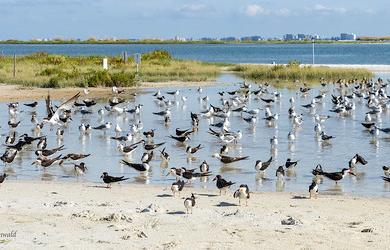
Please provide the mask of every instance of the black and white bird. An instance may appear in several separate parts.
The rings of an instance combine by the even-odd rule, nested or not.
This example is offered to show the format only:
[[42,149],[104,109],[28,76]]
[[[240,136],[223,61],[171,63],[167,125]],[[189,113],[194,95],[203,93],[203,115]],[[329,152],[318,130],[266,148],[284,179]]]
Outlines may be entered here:
[[2,184],[5,180],[7,176],[6,172],[5,174],[4,172],[1,176],[0,174],[0,184]]
[[216,181],[216,185],[220,192],[220,195],[222,195],[222,190],[226,196],[227,191],[231,186],[235,184],[235,182],[229,181],[225,181],[227,180],[223,179],[221,175],[217,175],[213,180],[214,181]]
[[351,160],[349,162],[349,168],[352,169],[356,168],[357,164],[366,165],[368,163],[361,155],[357,154],[355,154]]
[[264,172],[270,165],[272,163],[273,157],[271,156],[267,161],[263,162],[261,160],[257,160],[255,164],[255,170],[259,172]]
[[117,148],[119,149],[117,150],[123,154],[123,155],[127,156],[131,155],[133,151],[137,148],[137,145],[131,145],[127,146],[122,144],[119,144]]
[[123,181],[127,180],[130,178],[126,178],[123,176],[119,177],[109,176],[107,172],[103,172],[103,173],[100,178],[104,180],[102,181],[107,184],[107,188],[111,187],[111,183]]
[[144,152],[142,156],[141,157],[141,162],[144,163],[148,163],[153,159],[154,151],[149,151],[151,152],[147,151],[149,152]]
[[318,186],[317,179],[314,179],[309,187],[309,198],[311,199],[313,197],[317,198],[318,192]]
[[193,193],[192,192],[191,197],[185,199],[184,201],[184,205],[186,209],[186,212],[187,214],[191,213],[192,215],[192,210],[196,203],[195,200],[196,199]]
[[178,193],[178,197],[180,197],[180,194],[183,189],[185,184],[184,180],[179,180],[177,181],[173,183],[172,182],[171,188],[172,194],[173,192],[173,197],[177,196],[176,195],[176,193]]
[[223,163],[227,164],[239,161],[248,159],[249,157],[250,156],[238,157],[232,157],[224,155],[218,154],[220,153],[216,153],[212,155],[214,156],[212,157],[214,157],[218,159]]
[[386,177],[390,177],[390,167],[384,166],[382,168],[384,172],[384,174]]
[[286,161],[285,165],[286,169],[292,169],[296,167],[299,161],[292,161],[289,157]]
[[140,172],[146,172],[150,170],[150,166],[149,164],[145,162],[141,163],[131,163],[127,161],[123,160],[122,159],[121,163],[130,167]]
[[192,155],[196,153],[198,151],[203,148],[200,143],[198,146],[194,147],[187,146],[186,151],[186,152],[188,156],[188,157],[192,157]]
[[86,170],[88,169],[85,164],[86,163],[82,162],[79,164],[75,164],[74,162],[74,169],[76,173],[76,174],[81,175],[85,174]]
[[279,180],[283,180],[285,175],[285,171],[283,167],[284,166],[279,166],[277,170],[276,171],[276,175],[275,175],[278,179]]
[[199,168],[201,173],[204,173],[209,172],[210,168],[208,163],[204,160],[201,164]]
[[95,127],[91,127],[95,130],[97,130],[104,131],[104,132],[110,129],[111,129],[112,125],[112,123],[110,122],[106,122],[106,123]]
[[241,184],[238,190],[235,191],[233,197],[239,199],[239,205],[241,205],[241,203],[245,201],[246,207],[248,204],[248,200],[250,197],[250,192],[248,186],[244,184]]

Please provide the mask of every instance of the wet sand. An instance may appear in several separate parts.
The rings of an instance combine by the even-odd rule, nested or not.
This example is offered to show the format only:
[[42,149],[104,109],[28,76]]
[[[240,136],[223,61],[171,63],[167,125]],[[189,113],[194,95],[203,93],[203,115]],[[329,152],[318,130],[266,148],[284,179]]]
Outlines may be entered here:
[[[111,189],[106,189],[103,184],[87,183],[35,182],[7,180],[0,187],[1,198],[0,203],[0,233],[16,232],[15,237],[0,237],[0,246],[10,249],[45,247],[53,249],[62,247],[66,249],[70,248],[125,249],[190,249],[195,246],[199,249],[257,249],[261,248],[274,249],[288,248],[293,249],[384,249],[389,247],[390,226],[388,220],[390,200],[383,198],[361,198],[346,196],[324,196],[320,194],[318,199],[306,199],[307,193],[253,193],[248,206],[237,207],[238,201],[232,197],[232,193],[221,197],[216,189],[206,190],[185,188],[181,197],[188,197],[193,191],[198,199],[192,214],[186,215],[182,198],[172,197],[170,187],[145,185],[121,184],[113,184]],[[284,220],[288,223],[296,222],[294,225],[281,225]]]
[[[49,92],[52,99],[65,99],[70,97],[79,92],[83,93],[83,88],[63,88],[53,89],[45,88],[29,87],[25,87],[20,85],[16,85],[0,84],[0,102],[27,101],[38,100],[46,98]],[[125,93],[119,95],[125,97],[133,93],[142,89],[155,88],[182,87],[185,86],[191,87],[198,86],[208,86],[218,84],[222,84],[214,81],[206,82],[185,82],[173,81],[171,82],[163,82],[159,83],[151,82],[145,82],[138,86],[134,87],[124,88],[119,89],[125,89]],[[88,94],[88,98],[100,98],[112,96],[112,92],[111,88],[103,87],[99,87],[95,88],[89,88],[91,94]]]

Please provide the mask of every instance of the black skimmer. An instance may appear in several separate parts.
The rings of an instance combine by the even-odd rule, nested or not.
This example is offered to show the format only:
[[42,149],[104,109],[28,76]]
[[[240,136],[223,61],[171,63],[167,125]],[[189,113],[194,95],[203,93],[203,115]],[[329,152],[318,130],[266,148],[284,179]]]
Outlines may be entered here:
[[95,100],[86,99],[84,100],[83,101],[86,106],[87,107],[91,107],[97,104]]
[[165,149],[164,147],[162,151],[160,151],[160,155],[161,159],[167,161],[167,163],[170,159],[170,156],[169,155],[165,150]]
[[115,177],[108,175],[108,173],[107,172],[103,172],[102,176],[99,178],[102,178],[104,183],[108,184],[107,185],[107,188],[111,187],[111,183],[123,181],[130,179],[128,178],[124,178],[124,176],[119,177]]
[[150,166],[147,162],[139,163],[131,163],[124,160],[122,160],[121,163],[130,167],[140,172],[145,172],[150,170]]
[[15,142],[16,138],[16,131],[12,131],[12,133],[7,136],[5,140],[5,143],[8,144],[13,144]]
[[98,130],[104,131],[104,132],[110,129],[111,129],[112,124],[111,122],[107,122],[107,123],[94,127],[92,127],[93,129]]
[[17,128],[21,121],[15,122],[8,121],[8,124],[10,128]]
[[217,175],[213,180],[214,181],[216,181],[216,185],[220,192],[220,196],[222,195],[222,191],[224,191],[224,194],[226,194],[228,189],[233,185],[235,184],[235,182],[227,181],[224,179],[223,179],[221,175]]
[[166,117],[167,116],[171,116],[171,111],[167,109],[167,110],[162,111],[158,112],[153,112],[154,115],[162,116]]
[[165,142],[154,144],[146,143],[146,141],[145,140],[141,140],[141,141],[144,145],[144,149],[148,151],[154,150],[155,149],[165,144]]
[[386,177],[390,177],[390,167],[384,166],[382,168],[384,172],[384,174]]
[[79,175],[83,175],[86,171],[88,168],[86,167],[84,162],[79,163],[81,164],[74,164],[74,168],[75,172]]
[[315,169],[312,170],[312,174],[315,176],[321,176],[319,175],[323,172],[322,167],[320,164],[318,164]]
[[255,164],[255,170],[260,172],[264,172],[271,164],[273,159],[272,155],[267,161],[263,162],[261,160],[257,160]]
[[390,182],[390,177],[387,177],[383,176],[382,179],[387,182]]
[[362,155],[356,154],[355,155],[349,162],[349,167],[350,169],[355,168],[357,164],[367,165],[365,164],[369,163],[361,156]]
[[14,149],[7,149],[4,153],[0,158],[5,164],[9,164],[13,162],[17,154],[18,150]]
[[207,177],[211,175],[211,174],[210,170],[209,172],[199,173],[195,172],[196,169],[187,169],[183,167],[181,172],[181,176],[191,182],[191,181],[196,179],[197,178],[203,177]]
[[194,154],[201,149],[205,147],[200,146],[202,145],[200,143],[198,146],[194,147],[187,146],[186,151],[186,152],[190,158],[192,155],[193,154]]
[[129,132],[126,136],[122,136],[112,137],[109,138],[111,139],[119,141],[126,142],[132,141],[133,137],[134,136],[130,133]]
[[41,166],[45,168],[50,166],[57,162],[60,162],[61,160],[61,156],[63,155],[60,155],[52,159],[39,157],[40,158],[38,158],[30,165],[34,165],[35,164]]
[[227,145],[223,145],[220,150],[219,154],[222,155],[226,155],[228,152],[229,151]]
[[39,156],[43,156],[45,157],[50,156],[62,150],[64,150],[64,145],[61,146],[56,148],[50,149],[37,150],[35,151],[35,155]]
[[286,169],[290,169],[291,167],[291,169],[297,166],[297,163],[300,161],[292,161],[289,157],[286,161],[285,165]]
[[204,160],[201,164],[199,168],[201,173],[204,173],[209,172],[210,168],[208,163]]
[[336,137],[332,136],[325,134],[325,133],[323,130],[320,134],[321,138],[321,140],[325,142],[329,142],[330,140],[335,138]]
[[173,183],[172,182],[171,188],[172,194],[173,192],[173,197],[177,196],[176,195],[176,193],[178,193],[178,197],[180,197],[180,193],[183,189],[185,184],[184,180],[179,180],[177,181]]
[[327,178],[336,182],[336,184],[345,177],[348,173],[352,175],[355,175],[350,169],[344,168],[339,172],[330,172],[330,173],[322,171],[322,169],[320,170],[318,170],[318,175],[321,175],[327,177]]
[[141,162],[145,163],[149,163],[153,158],[153,153],[154,155],[153,151],[149,151],[151,152],[144,152],[141,158]]
[[241,184],[238,190],[235,191],[233,197],[239,199],[239,205],[241,205],[241,202],[244,201],[245,201],[246,207],[248,204],[248,200],[250,197],[250,192],[248,186],[244,184]]
[[309,198],[311,199],[313,197],[317,198],[318,192],[318,186],[317,179],[314,179],[309,187]]
[[176,136],[183,137],[188,136],[195,132],[192,128],[191,130],[189,129],[181,130],[177,128],[175,130]]
[[126,146],[122,144],[119,144],[118,146],[118,150],[125,155],[130,155],[137,147],[137,145],[132,145]]
[[154,134],[155,129],[150,129],[152,130],[143,132],[143,135],[147,138],[153,138],[155,134],[155,132]]
[[7,176],[7,174],[5,173],[2,174],[4,175],[0,175],[0,184],[2,184],[5,180]]
[[179,142],[183,143],[189,140],[190,138],[187,136],[178,136],[180,137],[171,135],[169,137]]
[[44,137],[40,139],[39,140],[37,144],[37,148],[38,150],[42,150],[46,149],[47,145],[47,139],[48,138]]
[[232,157],[224,155],[218,154],[220,153],[216,153],[212,155],[214,156],[212,157],[214,157],[218,159],[223,163],[227,164],[239,161],[248,159],[249,157],[250,156],[238,157]]
[[66,160],[70,159],[75,161],[86,158],[87,157],[91,155],[92,154],[80,154],[70,153],[66,155],[61,159]]
[[22,105],[29,107],[34,108],[38,105],[38,102],[34,101],[36,102],[30,103],[26,103]]
[[193,193],[192,192],[191,197],[185,199],[184,201],[184,205],[186,209],[187,214],[191,213],[192,215],[192,210],[196,203],[195,202],[195,197]]
[[284,166],[279,166],[277,170],[276,169],[276,173],[275,175],[279,180],[283,180],[285,175],[285,171],[283,167]]

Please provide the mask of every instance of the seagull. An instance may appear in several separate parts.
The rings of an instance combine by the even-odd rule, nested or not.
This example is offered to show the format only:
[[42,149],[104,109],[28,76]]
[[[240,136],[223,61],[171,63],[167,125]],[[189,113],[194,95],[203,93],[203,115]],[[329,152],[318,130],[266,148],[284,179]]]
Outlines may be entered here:
[[107,172],[103,172],[102,176],[99,178],[102,178],[104,183],[108,184],[107,185],[107,188],[110,188],[111,187],[111,183],[116,182],[125,181],[123,180],[127,180],[130,178],[124,178],[124,176],[119,177],[115,177],[108,175],[108,173]]
[[60,117],[60,113],[65,110],[70,110],[72,107],[74,102],[77,101],[78,97],[80,96],[80,92],[75,95],[60,105],[54,113],[52,111],[48,111],[52,109],[47,105],[48,115],[48,117],[43,119],[44,124],[45,123],[48,123],[52,125],[61,125]]
[[187,214],[191,213],[192,215],[192,209],[195,205],[196,204],[195,201],[195,197],[193,193],[192,192],[191,197],[185,199],[184,201],[184,205],[187,211]]
[[248,203],[248,199],[250,198],[250,192],[248,186],[244,184],[241,184],[238,190],[235,191],[233,197],[235,198],[239,198],[239,203],[240,207],[241,205],[242,200],[244,200],[247,207]]
[[227,192],[227,191],[231,186],[235,184],[236,183],[229,181],[225,181],[227,180],[223,179],[221,175],[217,175],[213,180],[214,181],[216,181],[216,185],[220,192],[220,196],[222,195],[222,191],[224,191],[225,196]]
[[115,128],[115,132],[118,133],[122,132],[122,130],[119,125],[120,124],[116,124]]

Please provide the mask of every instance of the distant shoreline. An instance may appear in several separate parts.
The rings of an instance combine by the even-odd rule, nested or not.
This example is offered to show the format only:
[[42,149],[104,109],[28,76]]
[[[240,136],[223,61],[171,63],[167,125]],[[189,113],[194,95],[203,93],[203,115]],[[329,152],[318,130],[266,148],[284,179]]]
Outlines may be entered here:
[[[155,40],[128,41],[127,40],[111,41],[15,41],[0,41],[0,45],[124,45],[128,44],[131,45],[144,44],[159,45],[159,44],[172,45],[190,44],[207,45],[219,44],[234,45],[287,45],[312,44],[312,41],[308,40],[302,41],[281,41],[277,40],[253,41],[192,41],[179,41],[169,40],[165,41]],[[350,40],[342,41],[318,40],[314,42],[317,44],[390,44],[390,40],[359,41],[359,40],[354,41]]]

